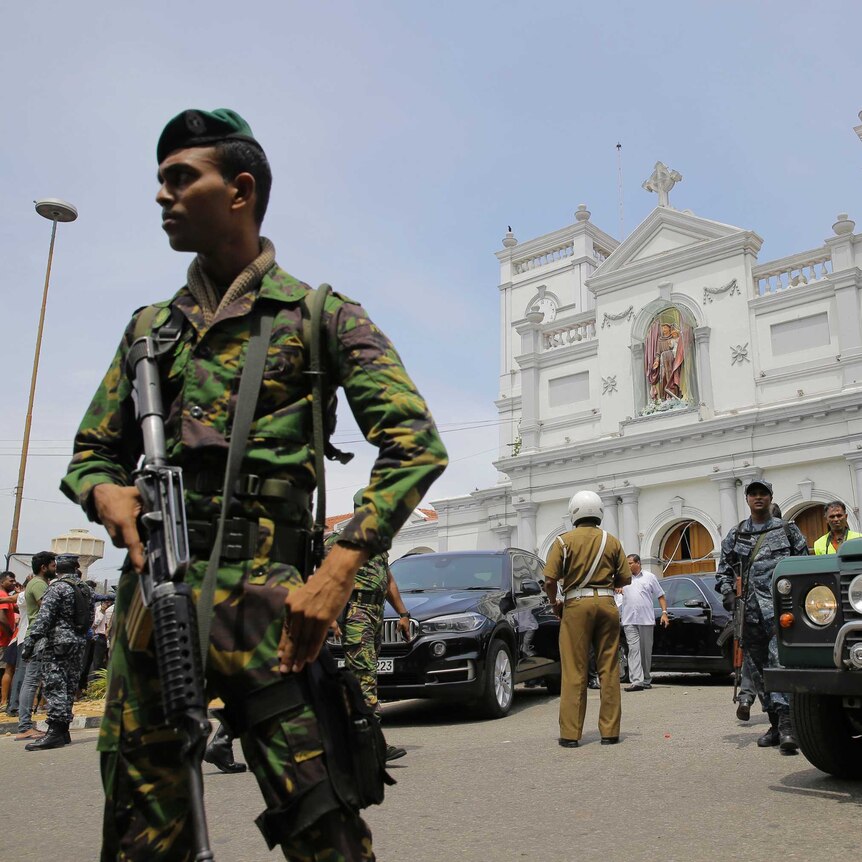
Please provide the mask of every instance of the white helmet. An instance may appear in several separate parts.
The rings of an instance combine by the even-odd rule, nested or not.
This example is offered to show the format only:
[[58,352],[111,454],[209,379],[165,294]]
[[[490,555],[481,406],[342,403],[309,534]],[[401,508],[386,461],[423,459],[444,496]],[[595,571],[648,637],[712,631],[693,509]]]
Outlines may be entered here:
[[588,491],[578,491],[571,499],[569,503],[568,509],[573,526],[579,521],[587,518],[596,519],[600,522],[602,521],[604,512],[602,500],[596,492]]

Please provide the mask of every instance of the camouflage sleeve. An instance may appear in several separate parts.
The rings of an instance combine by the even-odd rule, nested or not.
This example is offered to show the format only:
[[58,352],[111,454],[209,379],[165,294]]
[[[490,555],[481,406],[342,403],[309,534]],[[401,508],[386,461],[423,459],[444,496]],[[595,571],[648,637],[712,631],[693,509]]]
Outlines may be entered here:
[[368,484],[362,495],[362,504],[341,532],[339,540],[365,548],[372,556],[389,548],[395,535],[448,463],[448,456],[428,408],[406,371],[392,343],[373,323],[361,306],[334,295],[327,302],[329,336],[338,366],[338,378],[359,427],[367,440],[379,450]]
[[737,531],[735,526],[725,536],[721,544],[721,551],[716,576],[716,591],[723,595],[735,590],[735,572],[733,567],[738,561],[737,555],[734,549]]
[[131,397],[131,383],[125,368],[125,361],[134,325],[134,317],[126,331],[106,375],[99,386],[81,423],[74,440],[72,460],[60,485],[61,491],[69,498],[83,507],[91,519],[95,521],[95,514],[89,505],[89,497],[94,486],[105,483],[124,485],[132,485],[132,474],[142,448],[139,428],[134,416],[134,409]]
[[37,614],[27,631],[27,637],[35,642],[43,638],[52,630],[58,618],[62,603],[64,585],[58,583],[52,585],[45,593]]
[[794,557],[799,556],[808,555],[808,547],[807,542],[798,527],[795,523],[789,523],[789,536]]

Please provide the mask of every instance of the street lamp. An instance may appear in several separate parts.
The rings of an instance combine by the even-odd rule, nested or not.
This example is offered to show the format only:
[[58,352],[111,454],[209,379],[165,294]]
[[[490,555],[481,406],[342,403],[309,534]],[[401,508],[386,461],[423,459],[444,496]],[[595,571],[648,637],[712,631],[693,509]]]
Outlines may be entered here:
[[52,228],[48,259],[38,327],[27,412],[25,421],[23,443],[16,489],[14,512],[7,559],[17,551],[20,513],[23,493],[34,400],[49,284],[57,226],[59,222],[72,222],[78,217],[77,209],[70,203],[56,199],[45,199],[35,202],[36,213],[52,222]]

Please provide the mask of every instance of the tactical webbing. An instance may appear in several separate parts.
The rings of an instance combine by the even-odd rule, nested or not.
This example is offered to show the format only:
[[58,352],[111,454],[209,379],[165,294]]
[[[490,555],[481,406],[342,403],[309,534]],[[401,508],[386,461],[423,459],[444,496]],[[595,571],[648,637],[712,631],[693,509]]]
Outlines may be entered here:
[[240,382],[223,484],[224,491],[216,536],[197,603],[199,641],[203,671],[206,671],[215,590],[225,526],[232,495],[231,490],[235,487],[253,419],[256,405],[262,382],[265,363],[274,321],[274,312],[266,307],[258,313],[252,313],[251,332]]

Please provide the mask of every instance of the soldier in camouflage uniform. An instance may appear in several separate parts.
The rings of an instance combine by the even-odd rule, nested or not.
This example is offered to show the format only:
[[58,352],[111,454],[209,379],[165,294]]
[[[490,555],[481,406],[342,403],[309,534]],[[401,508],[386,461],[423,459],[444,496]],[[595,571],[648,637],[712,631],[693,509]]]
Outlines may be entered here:
[[[242,558],[221,559],[218,570],[207,671],[207,693],[222,698],[267,805],[257,822],[267,841],[291,860],[373,860],[369,829],[356,811],[345,808],[333,791],[314,708],[307,703],[275,715],[252,714],[246,707],[267,695],[277,705],[286,674],[300,674],[317,656],[330,626],[352,592],[356,572],[369,557],[382,552],[446,464],[446,454],[433,421],[394,348],[357,302],[335,293],[326,300],[323,319],[327,391],[342,387],[360,429],[380,453],[358,510],[316,574],[303,585],[304,537],[310,524],[310,497],[316,482],[311,441],[311,395],[302,323],[310,288],[277,266],[272,242],[259,236],[271,180],[267,159],[244,119],[224,109],[212,112],[185,111],[168,123],[157,146],[163,227],[174,250],[196,252],[186,284],[172,299],[158,304],[151,331],[178,317],[180,336],[162,357],[161,380],[169,461],[183,468],[193,556],[186,580],[198,596],[212,545],[210,526],[220,511],[225,460],[239,377],[257,306],[266,305],[276,313],[262,384],[237,486],[232,491],[231,518],[243,528],[252,546],[242,545]],[[116,545],[128,548],[130,565],[118,585],[106,712],[99,741],[106,801],[101,860],[187,861],[192,858],[192,830],[180,738],[165,721],[152,651],[133,650],[126,622],[145,556],[137,528],[140,500],[132,475],[142,450],[125,363],[140,311],[128,325],[117,353],[82,422],[62,490],[105,526]]]
[[[86,643],[86,631],[93,625],[94,614],[93,593],[89,586],[81,582],[75,574],[77,558],[69,559],[57,558],[57,578],[53,580],[45,593],[37,615],[29,627],[21,651],[24,658],[38,657],[42,663],[43,694],[47,705],[48,732],[45,736],[26,745],[28,751],[58,748],[70,743],[69,726],[73,717],[72,709],[82,669]],[[76,624],[76,589],[85,593],[89,617],[86,623]]]
[[[399,613],[398,627],[407,641],[410,637],[409,618],[389,569],[388,554],[384,552],[373,557],[357,572],[354,589],[342,616],[340,631],[346,666],[353,672],[359,682],[365,701],[380,716],[381,710],[377,694],[377,662],[382,644],[385,603],[388,598]],[[394,760],[407,754],[403,748],[387,745],[387,760]],[[340,540],[340,533],[333,533],[326,539],[325,548],[326,553]],[[361,491],[354,497],[354,503],[357,508],[361,505]]]
[[746,585],[742,645],[747,659],[752,683],[763,709],[770,717],[770,728],[757,741],[758,747],[778,746],[783,753],[796,753],[797,747],[790,722],[788,697],[785,693],[765,692],[763,682],[763,667],[779,667],[772,592],[772,576],[777,563],[785,557],[807,555],[807,543],[796,525],[771,516],[772,484],[763,480],[757,480],[748,484],[745,493],[751,516],[729,531],[722,542],[715,589],[722,594],[726,609],[733,611],[737,568],[742,565]]

